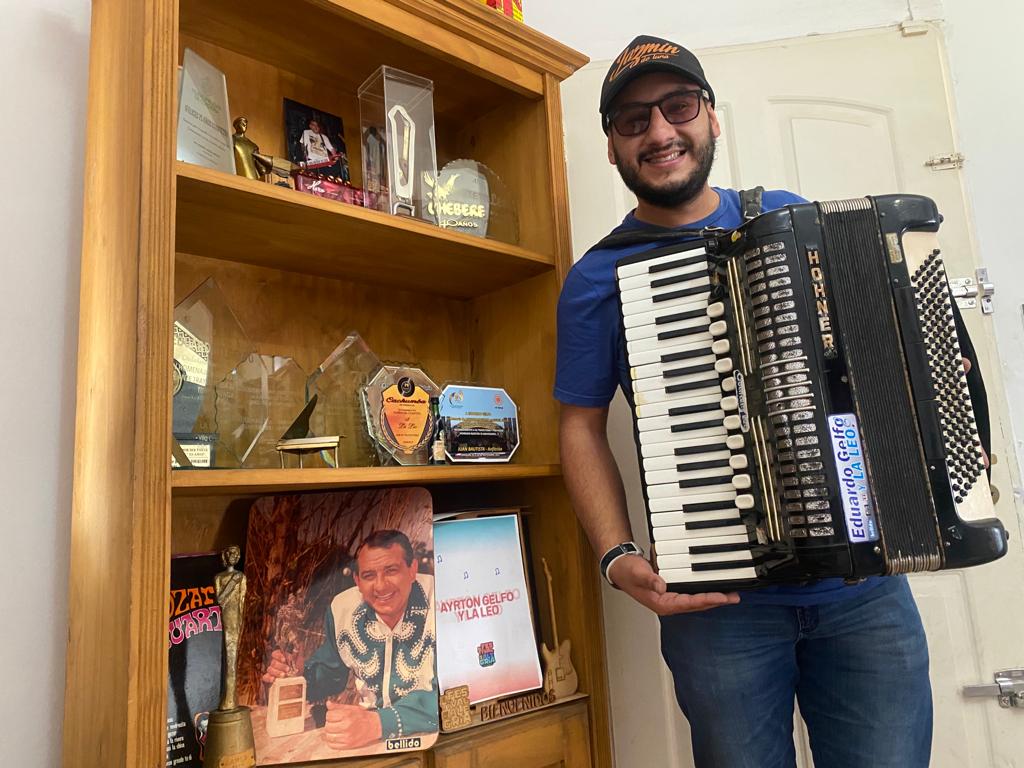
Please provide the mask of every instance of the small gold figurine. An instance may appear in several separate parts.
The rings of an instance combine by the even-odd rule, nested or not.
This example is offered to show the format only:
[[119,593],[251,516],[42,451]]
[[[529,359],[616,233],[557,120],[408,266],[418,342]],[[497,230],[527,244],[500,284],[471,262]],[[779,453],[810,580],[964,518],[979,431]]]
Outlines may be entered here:
[[234,120],[233,125],[235,132],[232,136],[236,166],[237,175],[256,180],[263,180],[269,169],[255,157],[259,152],[259,146],[245,135],[248,125],[247,117],[241,116]]
[[240,559],[240,547],[231,545],[221,553],[225,570],[217,574],[214,581],[215,591],[221,614],[225,651],[220,706],[209,715],[204,765],[221,767],[248,768],[256,765],[254,738],[250,712],[247,707],[237,705],[236,694],[238,648],[244,610],[246,583],[245,575],[234,567]]

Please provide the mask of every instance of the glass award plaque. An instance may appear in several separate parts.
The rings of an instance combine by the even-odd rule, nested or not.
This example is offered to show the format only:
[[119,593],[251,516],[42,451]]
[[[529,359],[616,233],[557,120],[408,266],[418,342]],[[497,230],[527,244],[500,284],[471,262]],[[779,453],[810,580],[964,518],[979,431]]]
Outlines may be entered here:
[[380,458],[367,432],[362,393],[368,382],[381,371],[383,365],[358,333],[352,332],[332,352],[308,379],[306,393],[308,398],[318,396],[318,402],[310,419],[310,437],[341,437],[339,457],[335,462],[334,452],[325,450],[319,455],[325,466],[375,466],[380,464]]
[[[262,396],[266,371],[216,283],[211,277],[175,307],[173,332],[172,391],[172,429],[173,435],[172,466],[201,468],[242,466],[241,457],[250,454],[252,441],[258,439],[261,425],[266,421],[267,401]],[[228,405],[229,393],[245,399],[245,413]],[[218,413],[218,387],[223,381],[224,387]]]
[[185,47],[179,85],[177,136],[177,159],[183,161],[232,174],[236,173],[231,121],[228,109],[228,99],[225,75],[190,49]]
[[291,357],[262,355],[261,358],[267,373],[267,427],[258,438],[255,448],[250,454],[245,466],[249,468],[266,468],[280,466],[280,457],[276,443],[293,424],[306,405],[306,383],[308,376]]
[[516,207],[504,183],[490,168],[475,160],[461,159],[448,163],[439,173],[436,180],[425,179],[431,193],[429,207],[439,227],[473,235],[491,238],[514,244],[518,243],[518,219]]
[[497,388],[455,385],[445,386],[440,401],[440,413],[448,459],[453,462],[509,462],[519,445],[519,434],[517,406],[503,389]]
[[385,366],[368,384],[365,390],[366,407],[371,433],[378,444],[400,465],[426,465],[429,458],[429,442],[434,430],[434,418],[430,408],[430,398],[438,396],[440,392],[435,383],[419,368],[395,366]]

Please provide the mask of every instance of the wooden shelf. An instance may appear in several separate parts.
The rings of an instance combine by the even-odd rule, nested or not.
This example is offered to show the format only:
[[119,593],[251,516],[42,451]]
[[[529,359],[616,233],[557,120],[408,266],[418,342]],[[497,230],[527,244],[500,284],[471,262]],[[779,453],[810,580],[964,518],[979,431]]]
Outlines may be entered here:
[[486,466],[474,465],[456,465],[409,467],[323,468],[231,470],[177,470],[172,473],[172,492],[176,496],[242,495],[289,491],[303,491],[391,485],[421,485],[502,481],[557,477],[562,473],[558,464],[530,465],[503,464]]
[[423,221],[379,212],[181,162],[177,164],[176,251],[304,273],[419,290],[459,298],[476,297],[553,269],[553,257],[501,242],[447,231]]

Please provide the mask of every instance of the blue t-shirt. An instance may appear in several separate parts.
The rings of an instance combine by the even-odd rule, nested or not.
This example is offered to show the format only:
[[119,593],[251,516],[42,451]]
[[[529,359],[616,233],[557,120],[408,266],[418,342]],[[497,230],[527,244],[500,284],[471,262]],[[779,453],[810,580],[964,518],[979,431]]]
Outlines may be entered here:
[[[615,263],[625,256],[669,244],[663,241],[656,244],[637,244],[615,249],[589,250],[572,268],[563,286],[558,305],[557,326],[558,333],[556,377],[554,395],[562,403],[587,407],[606,407],[619,387],[631,402],[631,385],[621,332],[615,278]],[[805,606],[850,598],[882,582],[878,576],[848,587],[841,579],[826,579],[802,586],[771,586],[743,592],[743,602]],[[719,205],[709,217],[686,225],[685,229],[699,229],[707,227],[736,228],[743,222],[738,191],[714,188],[719,197]],[[764,211],[806,201],[787,191],[765,191],[762,200]],[[646,227],[631,212],[613,232],[619,232]]]

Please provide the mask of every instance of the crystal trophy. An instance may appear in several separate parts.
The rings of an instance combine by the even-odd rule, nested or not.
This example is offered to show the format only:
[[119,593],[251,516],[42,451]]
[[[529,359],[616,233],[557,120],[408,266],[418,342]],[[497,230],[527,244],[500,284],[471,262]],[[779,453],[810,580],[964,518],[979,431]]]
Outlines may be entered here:
[[380,458],[367,433],[366,420],[363,408],[362,393],[368,382],[382,370],[382,364],[359,334],[353,331],[332,352],[309,378],[307,385],[307,397],[318,397],[318,402],[310,420],[310,437],[330,437],[337,436],[341,438],[340,455],[336,461],[331,451],[324,450],[320,455],[326,466],[374,466],[380,464]]
[[434,417],[430,408],[430,398],[439,396],[440,391],[436,384],[419,368],[395,366],[385,366],[368,384],[365,390],[366,407],[371,433],[376,441],[399,465],[423,465],[429,462],[429,443],[434,431]]
[[280,457],[277,447],[277,442],[293,423],[306,405],[306,387],[307,375],[291,357],[262,355],[263,364],[268,374],[267,427],[262,433],[246,466],[266,468],[280,466]]
[[364,195],[364,205],[382,211],[435,221],[430,209],[430,189],[428,185],[437,175],[434,133],[433,85],[430,80],[387,66],[382,66],[359,87],[360,115],[360,130],[362,138],[363,185],[368,194]]
[[425,179],[430,191],[429,209],[439,227],[477,236],[488,237],[514,244],[518,244],[518,217],[516,207],[505,185],[495,172],[480,162],[468,159],[460,159],[448,163],[439,173],[435,180]]
[[[210,277],[177,306],[174,313],[172,431],[173,435],[172,466],[201,468],[242,466],[267,419],[267,401],[265,395],[266,370],[214,280]],[[230,396],[244,399],[244,408],[229,406]],[[218,403],[218,386],[223,384],[221,391],[222,402]]]

